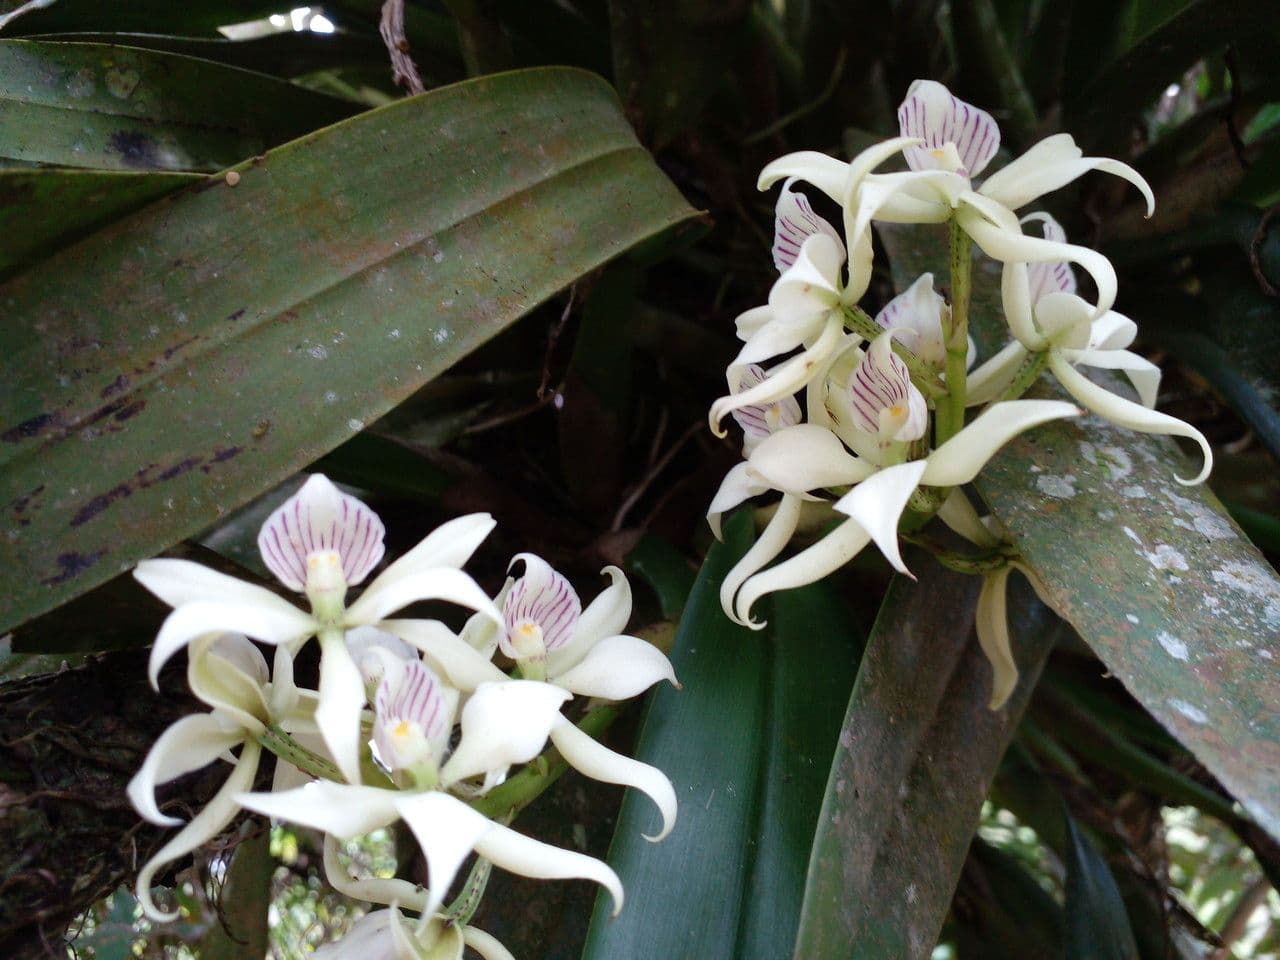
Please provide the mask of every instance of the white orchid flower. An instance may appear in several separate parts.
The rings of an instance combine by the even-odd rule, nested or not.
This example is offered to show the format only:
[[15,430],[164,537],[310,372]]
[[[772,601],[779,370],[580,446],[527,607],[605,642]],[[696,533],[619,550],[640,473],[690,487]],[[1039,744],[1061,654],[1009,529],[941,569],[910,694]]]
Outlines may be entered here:
[[[746,474],[756,482],[784,493],[784,501],[762,537],[727,576],[721,596],[727,615],[741,624],[761,627],[750,621],[750,608],[762,595],[816,581],[850,560],[869,543],[874,542],[896,570],[909,574],[899,554],[897,524],[910,498],[919,486],[956,487],[972,481],[994,453],[1016,434],[1047,421],[1080,413],[1073,405],[1056,401],[1018,401],[996,404],[925,458],[907,459],[914,438],[921,438],[906,370],[887,348],[891,333],[884,334],[861,358],[841,404],[833,404],[831,425],[803,424],[780,431],[761,442],[746,463]],[[834,506],[850,518],[817,543],[780,564],[761,573],[762,568],[780,554],[797,522],[799,499],[814,490],[850,487]]]
[[[159,911],[151,896],[152,881],[159,868],[193,851],[224,830],[240,809],[234,797],[252,786],[258,767],[262,749],[257,739],[272,721],[268,703],[273,699],[267,664],[261,652],[242,636],[234,634],[208,634],[193,642],[187,672],[193,694],[213,708],[209,713],[194,713],[175,722],[159,737],[128,786],[127,795],[142,818],[159,826],[174,827],[183,821],[160,812],[155,796],[157,786],[199,769],[219,759],[232,762],[232,772],[207,805],[140,869],[137,880],[137,897],[148,916],[161,922],[176,919],[178,914]],[[280,705],[292,711],[297,697]],[[241,749],[237,758],[230,753],[236,747]]]
[[[950,323],[950,307],[942,296],[934,290],[932,273],[924,273],[905,291],[895,297],[876,314],[874,321],[884,329],[898,332],[898,339],[916,356],[940,372],[945,367],[946,353],[944,322]],[[968,340],[966,365],[971,367],[976,351],[974,341],[970,336]]]
[[513,955],[494,937],[473,927],[449,923],[444,916],[428,917],[425,923],[416,923],[405,917],[396,906],[371,912],[358,920],[341,940],[318,947],[312,956],[317,960],[461,960],[465,948],[470,947],[485,960],[514,960]]
[[[612,584],[584,609],[571,583],[538,556],[526,553],[512,559],[525,562],[524,575],[508,583],[500,596],[504,626],[499,642],[504,653],[517,662],[522,675],[569,694],[618,701],[635,697],[663,679],[678,686],[673,667],[665,655],[649,642],[622,633],[631,615],[632,601],[629,583],[621,570],[610,565],[601,571],[609,576]],[[559,715],[550,728],[550,740],[568,764],[593,779],[637,788],[653,799],[663,819],[662,829],[648,840],[659,841],[673,829],[677,812],[676,794],[668,778],[657,769],[611,750]],[[482,651],[442,626],[418,621],[387,621],[383,626],[419,649],[461,692],[476,690],[481,684],[508,679]]]
[[[854,244],[848,282],[843,275],[848,254],[836,228],[814,212],[803,194],[793,191],[788,180],[779,195],[775,218],[774,262],[781,274],[770,291],[768,305],[745,312],[737,320],[738,335],[746,342],[728,370],[730,385],[739,388],[716,401],[710,413],[712,431],[722,437],[720,422],[725,415],[745,407],[763,407],[783,401],[805,386],[839,344],[843,327],[842,307],[857,303],[870,283],[872,254],[869,231],[864,242]],[[746,389],[740,388],[747,369],[767,359],[786,354],[803,345],[803,351],[772,368]]]
[[264,562],[286,587],[306,594],[312,609],[308,615],[269,591],[184,560],[162,559],[141,562],[133,574],[147,589],[175,608],[161,627],[150,658],[150,678],[155,687],[162,664],[198,636],[223,630],[243,633],[267,644],[284,645],[293,653],[312,636],[319,638],[322,654],[316,724],[343,776],[352,783],[359,783],[360,713],[367,699],[361,676],[344,640],[347,631],[363,626],[376,626],[387,615],[417,600],[446,600],[477,610],[499,622],[500,614],[477,584],[459,569],[495,524],[488,514],[474,514],[445,523],[381,573],[349,607],[344,600],[349,587],[360,584],[383,556],[383,526],[375,513],[317,473],[267,519],[258,540]]
[[[1004,309],[1016,339],[972,373],[969,383],[968,403],[983,404],[1001,395],[1032,352],[1047,352],[1047,365],[1064,388],[1080,404],[1105,419],[1138,432],[1186,437],[1195,441],[1204,453],[1201,472],[1189,480],[1174,478],[1187,486],[1202,482],[1212,469],[1213,453],[1204,435],[1186,422],[1153,410],[1161,374],[1158,367],[1129,349],[1138,329],[1131,319],[1110,310],[1095,318],[1092,306],[1074,294],[1076,282],[1068,264],[1060,261],[1034,264],[1006,263],[1002,285]],[[1076,370],[1076,365],[1123,371],[1137,392],[1138,404],[1097,385]],[[1061,226],[1045,213],[1025,218],[1043,221],[1046,238],[1064,236]]]
[[[765,166],[757,185],[763,191],[782,178],[799,178],[815,185],[844,208],[846,239],[864,235],[873,220],[898,223],[942,223],[953,217],[987,255],[1003,262],[1075,262],[1088,271],[1096,282],[1099,299],[1093,315],[1100,316],[1114,304],[1117,280],[1109,261],[1094,251],[1062,242],[1023,236],[1014,211],[1094,170],[1118,176],[1134,185],[1146,200],[1148,217],[1154,211],[1154,196],[1145,180],[1130,166],[1108,158],[1085,157],[1070,135],[1058,134],[1041,141],[974,189],[971,180],[986,168],[999,146],[999,129],[989,114],[951,95],[942,83],[917,79],[899,109],[900,137],[874,145],[847,164],[821,154],[805,152],[787,155]],[[900,151],[911,169],[901,173],[876,174],[871,171]]]
[[531,760],[541,752],[568,693],[548,684],[524,680],[480,683],[462,709],[460,742],[445,759],[456,699],[423,663],[406,660],[398,674],[388,673],[379,689],[374,730],[379,758],[399,781],[412,783],[412,789],[389,789],[319,780],[286,792],[240,794],[234,799],[246,809],[320,830],[344,841],[404,819],[417,840],[427,861],[432,887],[422,895],[404,881],[376,881],[380,888],[426,915],[436,914],[460,866],[472,850],[499,867],[534,878],[559,879],[578,877],[595,880],[611,892],[617,913],[622,904],[622,888],[616,874],[599,860],[536,841],[492,821],[446,791],[463,780]]

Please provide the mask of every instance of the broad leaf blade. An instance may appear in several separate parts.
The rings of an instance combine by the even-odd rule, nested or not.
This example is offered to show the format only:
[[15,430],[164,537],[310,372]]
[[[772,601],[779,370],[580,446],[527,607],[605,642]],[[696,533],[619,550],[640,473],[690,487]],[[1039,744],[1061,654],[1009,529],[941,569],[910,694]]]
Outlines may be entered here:
[[[1069,622],[1135,698],[1207,766],[1267,831],[1280,837],[1280,674],[1275,667],[1277,631],[1280,627],[1280,579],[1206,486],[1182,487],[1173,478],[1194,473],[1171,440],[1120,429],[1093,416],[1045,425],[1016,438],[995,457],[976,481],[977,489],[1043,583],[1054,610]],[[945,269],[945,242],[936,232],[880,230],[890,254],[896,285],[904,289],[921,271]],[[984,354],[999,346],[991,334],[1001,329],[999,273],[980,261],[974,272],[973,320],[986,339]]]
[[359,107],[268,76],[176,54],[101,44],[5,40],[0,48],[0,155],[24,161],[118,170],[185,170],[213,172],[353,114]]
[[0,300],[11,320],[0,414],[0,501],[7,517],[6,563],[26,574],[0,601],[0,623],[10,626],[69,598],[211,522],[343,441],[552,293],[632,245],[694,214],[633,138],[611,90],[594,76],[575,70],[544,69],[487,78],[396,103],[285,146],[239,169],[243,180],[234,189],[220,179],[161,201],[33,268],[0,289]]
[[823,786],[823,771],[834,744],[857,653],[847,613],[825,584],[814,585],[778,598],[767,630],[757,634],[725,619],[718,600],[719,581],[751,542],[749,514],[741,511],[726,525],[727,543],[713,547],[689,597],[672,656],[684,690],[659,689],[650,704],[635,755],[670,775],[681,801],[677,829],[659,845],[646,843],[639,834],[651,828],[652,812],[644,798],[626,797],[609,857],[627,887],[627,906],[620,918],[609,920],[607,898],[599,900],[583,957],[587,960],[632,956],[697,957],[701,960],[774,960],[791,952],[805,867]]
[[1017,689],[1001,711],[988,710],[992,669],[971,637],[979,580],[946,570],[919,553],[909,562],[919,581],[898,577],[891,585],[868,643],[843,725],[814,842],[795,957],[906,960],[931,956],[994,774],[1053,642],[1053,619],[1020,582],[1009,603],[1010,624],[1021,675]]

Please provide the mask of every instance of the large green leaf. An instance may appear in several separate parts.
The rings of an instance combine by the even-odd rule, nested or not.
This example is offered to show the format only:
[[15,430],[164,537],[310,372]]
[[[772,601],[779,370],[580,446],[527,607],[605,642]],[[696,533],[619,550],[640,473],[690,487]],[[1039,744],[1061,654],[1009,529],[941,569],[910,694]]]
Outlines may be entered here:
[[137,173],[57,169],[53,170],[0,170],[0,277],[4,277],[34,262],[83,235],[135,210],[167,193],[199,180],[199,175],[163,172]]
[[1067,960],[1136,960],[1138,952],[1124,903],[1106,862],[1070,816],[1065,815],[1069,840],[1065,894],[1066,937],[1065,942]]
[[[1280,836],[1280,679],[1275,666],[1280,615],[1280,579],[1258,550],[1240,532],[1210,489],[1180,486],[1174,478],[1195,473],[1170,439],[1131,432],[1091,416],[1039,427],[1009,443],[976,480],[977,489],[1045,585],[1047,598],[1141,703],[1206,765],[1271,835]],[[896,284],[902,289],[924,270],[940,272],[946,253],[937,231],[881,230],[891,256]],[[974,272],[974,316],[991,348],[991,332],[1000,328],[998,269],[981,260]]]
[[619,919],[609,919],[607,897],[598,901],[584,955],[587,960],[621,957],[696,957],[700,960],[773,960],[790,954],[794,940],[804,874],[829,760],[855,667],[857,646],[847,612],[824,584],[776,596],[768,628],[758,634],[729,622],[720,608],[718,589],[724,574],[751,543],[751,520],[744,511],[726,525],[727,543],[713,547],[690,595],[671,656],[684,690],[658,689],[649,706],[635,755],[665,771],[676,786],[681,806],[675,831],[657,846],[641,839],[641,831],[652,830],[652,808],[644,797],[626,797],[609,858],[625,884],[628,904]]
[[166,198],[29,270],[0,289],[6,315],[4,393],[0,405],[0,501],[5,512],[5,565],[18,572],[0,603],[0,623],[7,627],[53,606],[203,527],[345,440],[479,344],[583,273],[694,213],[635,140],[610,89],[596,77],[576,70],[544,69],[486,78],[398,102],[278,149],[241,167],[238,187],[217,179]]
[[181,55],[101,44],[0,40],[0,156],[26,161],[117,170],[156,169],[214,171],[353,114],[359,107],[268,76]]
[[796,957],[901,960],[931,956],[994,775],[1055,638],[1054,619],[1020,582],[1010,598],[1009,617],[1021,676],[1016,690],[1002,710],[990,711],[991,667],[971,636],[980,580],[946,570],[918,551],[908,561],[919,582],[898,576],[891,585],[868,643],[849,704],[828,782],[809,867]]

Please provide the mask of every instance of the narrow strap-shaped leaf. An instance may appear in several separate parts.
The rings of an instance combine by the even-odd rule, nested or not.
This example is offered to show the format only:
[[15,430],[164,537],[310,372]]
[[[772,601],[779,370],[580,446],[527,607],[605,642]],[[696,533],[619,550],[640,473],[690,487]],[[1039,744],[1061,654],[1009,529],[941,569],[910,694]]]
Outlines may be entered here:
[[241,165],[236,187],[220,179],[153,204],[0,286],[6,321],[3,397],[0,401],[0,503],[8,533],[0,550],[8,569],[24,571],[0,601],[0,624],[12,625],[75,595],[211,522],[354,434],[472,349],[564,286],[632,245],[692,216],[693,212],[636,142],[612,91],[594,75],[567,69],[541,69],[467,82],[364,114]]
[[1138,951],[1123,900],[1106,862],[1070,816],[1064,813],[1069,841],[1066,862],[1067,873],[1065,887],[1065,960],[1137,960]]

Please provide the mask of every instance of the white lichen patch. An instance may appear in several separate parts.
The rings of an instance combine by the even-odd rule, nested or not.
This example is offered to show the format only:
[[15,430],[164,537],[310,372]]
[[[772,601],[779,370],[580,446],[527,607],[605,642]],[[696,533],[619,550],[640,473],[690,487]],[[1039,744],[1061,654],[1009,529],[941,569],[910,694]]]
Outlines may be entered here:
[[1161,647],[1172,657],[1181,661],[1188,661],[1188,649],[1185,643],[1176,637],[1162,630],[1156,638]]
[[1257,561],[1229,561],[1211,573],[1211,578],[1222,587],[1245,595],[1260,612],[1265,624],[1272,629],[1280,628],[1280,584],[1271,570]]
[[1037,478],[1036,485],[1040,492],[1045,495],[1057,499],[1068,499],[1076,495],[1075,483],[1076,479],[1074,475],[1068,474],[1064,476],[1044,475]]
[[1173,489],[1166,488],[1164,492],[1166,499],[1184,515],[1176,518],[1172,522],[1181,527],[1193,530],[1211,540],[1221,540],[1234,539],[1238,536],[1228,520],[1204,503],[1178,495]]
[[1173,709],[1186,718],[1197,724],[1203,724],[1208,722],[1209,717],[1203,710],[1192,704],[1177,698],[1171,698],[1166,701]]
[[1167,544],[1157,544],[1153,551],[1141,551],[1150,564],[1158,570],[1169,570],[1188,571],[1190,567],[1184,556],[1175,548]]
[[1082,457],[1092,465],[1101,467],[1105,476],[1116,483],[1128,477],[1133,471],[1133,461],[1129,453],[1121,447],[1113,445],[1098,446],[1085,440],[1080,444]]
[[1142,541],[1138,534],[1130,528],[1125,525],[1122,529],[1126,536],[1135,543],[1141,545]]
[[1130,499],[1144,499],[1148,497],[1148,493],[1144,487],[1137,484],[1124,486],[1120,489],[1121,495]]
[[1139,618],[1135,614],[1130,613],[1125,615],[1127,620],[1131,623],[1136,625],[1140,622]]

